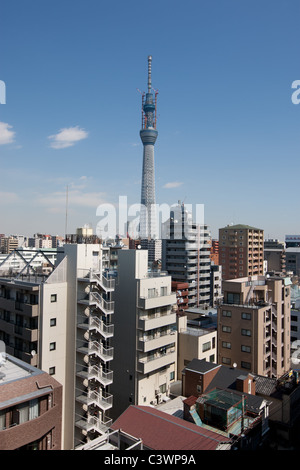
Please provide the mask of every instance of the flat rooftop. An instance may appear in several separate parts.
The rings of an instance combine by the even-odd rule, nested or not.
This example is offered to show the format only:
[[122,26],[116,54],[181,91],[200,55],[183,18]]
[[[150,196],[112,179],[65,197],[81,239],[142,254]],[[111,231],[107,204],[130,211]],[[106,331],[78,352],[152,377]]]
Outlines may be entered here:
[[2,352],[0,355],[0,386],[16,380],[17,380],[33,376],[34,375],[38,375],[43,372],[22,361],[14,357]]

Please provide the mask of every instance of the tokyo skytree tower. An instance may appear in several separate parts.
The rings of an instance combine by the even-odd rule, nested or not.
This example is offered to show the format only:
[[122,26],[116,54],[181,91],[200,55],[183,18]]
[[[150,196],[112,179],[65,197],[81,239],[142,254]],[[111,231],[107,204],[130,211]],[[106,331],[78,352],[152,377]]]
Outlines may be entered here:
[[148,56],[148,92],[142,94],[142,128],[140,131],[140,135],[143,145],[143,162],[142,177],[141,200],[140,227],[140,239],[157,239],[157,228],[155,198],[155,177],[154,154],[154,145],[156,141],[158,133],[156,129],[157,92],[155,92],[155,97],[152,92],[151,77],[152,56]]

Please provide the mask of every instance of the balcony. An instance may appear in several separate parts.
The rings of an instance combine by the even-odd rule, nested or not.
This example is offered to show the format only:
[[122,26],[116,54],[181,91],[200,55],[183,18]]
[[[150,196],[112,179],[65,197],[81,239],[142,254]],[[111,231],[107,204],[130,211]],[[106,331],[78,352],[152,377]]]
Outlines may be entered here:
[[143,374],[147,374],[152,372],[156,370],[171,364],[175,362],[176,360],[176,355],[175,348],[169,352],[160,356],[152,358],[153,359],[144,358],[139,360],[137,366],[138,373],[139,372]]
[[88,316],[90,317],[81,317],[82,321],[78,323],[77,327],[85,330],[96,330],[103,338],[107,339],[114,336],[114,325],[112,324],[108,324],[104,323],[101,319],[93,315]]
[[155,337],[152,335],[149,337],[147,337],[139,339],[138,344],[138,350],[143,352],[147,352],[163,347],[167,346],[172,343],[174,343],[174,338],[176,338],[176,333],[174,332],[170,332],[170,333],[162,335]]
[[138,329],[145,331],[169,325],[175,324],[176,322],[176,313],[172,312],[164,315],[156,314],[152,316],[145,315],[141,316],[138,320]]
[[138,307],[145,310],[150,309],[157,308],[170,305],[170,306],[176,304],[176,293],[170,293],[172,294],[164,295],[157,295],[153,297],[140,297],[138,300]]
[[97,292],[90,292],[89,299],[89,305],[95,305],[106,315],[113,314],[114,312],[114,302],[112,301],[107,301]]
[[113,358],[114,349],[112,347],[108,348],[104,348],[102,344],[96,341],[90,341],[85,345],[81,346],[77,348],[77,352],[81,353],[85,355],[97,355],[103,362],[111,361]]
[[[78,280],[81,282],[93,283],[96,282],[101,288],[107,292],[111,292],[114,291],[115,287],[115,280],[113,279],[109,279],[103,275],[100,271],[95,271],[88,269],[79,269],[77,274],[78,276]],[[109,260],[107,257],[107,261]]]
[[75,425],[80,429],[86,433],[93,432],[97,432],[100,434],[105,434],[108,430],[112,424],[112,419],[106,418],[102,419],[102,420],[94,416],[91,416],[87,418],[82,418],[75,421]]
[[102,410],[105,411],[111,408],[112,408],[113,401],[113,397],[112,395],[105,392],[101,394],[94,390],[89,390],[88,392],[84,392],[76,397],[76,401],[84,405],[88,406],[88,407],[93,405],[98,407]]
[[100,368],[98,366],[94,365],[95,366],[90,366],[76,373],[77,376],[85,380],[97,380],[101,385],[105,387],[113,383],[113,371],[109,370],[105,372]]

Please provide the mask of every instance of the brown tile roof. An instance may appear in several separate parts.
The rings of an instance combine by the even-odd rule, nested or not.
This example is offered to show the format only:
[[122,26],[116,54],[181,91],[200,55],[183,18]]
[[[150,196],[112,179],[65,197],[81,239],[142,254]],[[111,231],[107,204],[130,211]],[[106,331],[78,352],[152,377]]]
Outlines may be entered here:
[[153,408],[145,406],[137,406],[131,405],[114,423],[111,428],[115,430],[120,429],[133,436],[142,439],[144,446],[153,450],[215,450],[220,443],[227,443],[231,440],[214,432],[203,428],[184,420],[165,413]]

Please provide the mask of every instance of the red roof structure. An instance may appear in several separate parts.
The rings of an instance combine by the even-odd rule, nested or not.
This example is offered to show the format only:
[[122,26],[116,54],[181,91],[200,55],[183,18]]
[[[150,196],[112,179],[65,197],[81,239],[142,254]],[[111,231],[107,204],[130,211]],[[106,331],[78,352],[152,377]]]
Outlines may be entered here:
[[121,430],[142,440],[144,447],[153,450],[216,450],[222,444],[230,444],[230,439],[222,435],[177,417],[168,414],[152,407],[130,405],[110,427],[114,430]]

